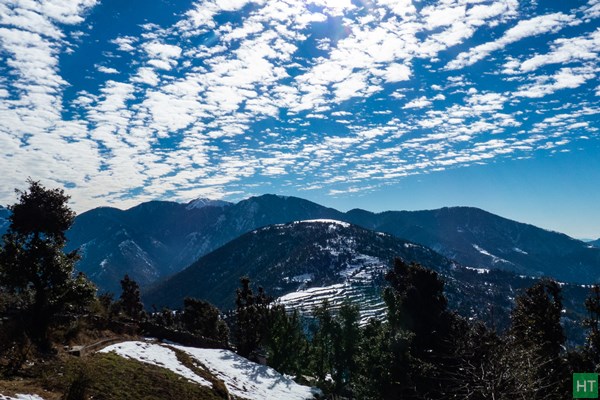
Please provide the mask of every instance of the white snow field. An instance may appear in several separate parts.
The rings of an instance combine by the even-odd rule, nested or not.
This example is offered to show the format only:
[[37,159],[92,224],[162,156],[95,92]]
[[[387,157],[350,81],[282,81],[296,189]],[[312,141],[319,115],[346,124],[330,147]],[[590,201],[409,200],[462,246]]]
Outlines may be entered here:
[[0,394],[0,400],[44,400],[44,399],[36,395],[22,394],[17,394],[13,397],[7,396]]
[[211,386],[211,383],[200,377],[179,362],[172,348],[180,350],[188,354],[219,379],[222,380],[231,394],[249,400],[298,400],[313,399],[315,395],[320,393],[319,389],[309,387],[298,384],[269,367],[252,362],[228,350],[195,348],[178,345],[168,345],[151,342],[131,341],[120,343],[106,347],[100,352],[114,352],[123,357],[132,359],[166,368],[192,381],[205,386]]
[[231,394],[247,399],[255,400],[294,400],[313,399],[316,394],[321,394],[319,389],[297,384],[291,379],[282,375],[272,368],[252,362],[228,350],[216,349],[204,349],[173,345],[177,349],[182,350],[201,363],[214,375],[223,381]]
[[212,383],[197,375],[190,369],[179,362],[174,351],[167,347],[151,342],[131,341],[129,342],[124,342],[108,346],[101,350],[102,353],[113,352],[123,357],[154,365],[168,369],[188,379],[201,385],[211,387]]

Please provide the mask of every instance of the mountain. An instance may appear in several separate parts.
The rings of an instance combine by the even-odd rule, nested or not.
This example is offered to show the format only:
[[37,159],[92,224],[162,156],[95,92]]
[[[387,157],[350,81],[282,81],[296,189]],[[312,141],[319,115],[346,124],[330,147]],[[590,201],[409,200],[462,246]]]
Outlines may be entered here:
[[600,238],[598,239],[587,242],[587,244],[592,246],[596,248],[600,248]]
[[476,208],[462,207],[454,207],[435,210],[409,212],[405,211],[392,211],[376,214],[360,210],[350,210],[343,219],[362,226],[395,235],[425,245],[442,254],[463,264],[485,268],[507,270],[526,275],[537,276],[550,276],[563,281],[584,283],[597,282],[600,278],[600,249],[593,249],[587,244],[563,234],[538,228],[534,226],[513,221]]
[[[384,233],[372,231],[344,222],[332,220],[308,220],[264,227],[245,234],[201,258],[189,267],[144,292],[142,297],[147,307],[160,309],[164,306],[180,309],[185,297],[203,298],[224,310],[235,308],[235,292],[241,276],[248,276],[256,287],[261,286],[266,292],[291,309],[309,311],[327,299],[335,310],[345,300],[356,301],[361,310],[362,322],[371,317],[383,317],[385,309],[381,293],[385,283],[384,276],[396,256],[408,262],[414,261],[437,271],[446,282],[445,291],[450,307],[466,317],[480,319],[500,329],[507,327],[515,296],[523,289],[532,286],[535,279],[500,270],[491,271],[461,266],[428,248]],[[574,285],[563,285],[565,312],[563,320],[571,339],[579,343],[583,340],[579,322],[584,314],[583,303],[589,289]]]
[[363,277],[370,282],[387,270],[395,256],[419,262],[437,269],[449,269],[452,265],[451,261],[422,246],[384,234],[364,229],[344,222],[323,219],[272,225],[249,232],[204,256],[189,267],[156,286],[143,296],[147,305],[180,307],[185,296],[203,298],[224,309],[234,308],[235,292],[241,276],[247,276],[257,285],[263,286],[270,295],[279,296],[307,287],[339,284],[352,277]]
[[233,204],[232,203],[220,200],[213,200],[206,198],[198,198],[198,199],[191,201],[187,204],[186,209],[190,210],[191,209],[197,209],[207,207],[226,207]]
[[67,234],[69,240],[67,250],[80,249],[82,257],[78,264],[78,269],[86,273],[102,290],[119,291],[119,281],[126,272],[141,285],[149,284],[164,276],[177,272],[223,242],[212,243],[215,235],[205,230],[217,223],[227,205],[195,207],[184,204],[155,201],[141,204],[126,211],[106,207],[94,209],[78,216]]
[[111,208],[94,209],[78,216],[73,227],[68,233],[70,249],[81,248],[84,257],[77,265],[103,290],[119,291],[119,281],[126,272],[143,285],[148,285],[163,277],[178,272],[209,252],[244,234],[260,227],[293,221],[325,218],[346,221],[368,229],[384,232],[426,246],[459,263],[479,268],[509,270],[523,275],[538,276],[547,275],[566,282],[595,283],[600,277],[600,250],[565,235],[506,219],[476,208],[458,207],[419,211],[393,211],[374,213],[357,209],[344,213],[300,198],[271,195],[262,195],[241,201],[236,204],[198,200],[185,204],[169,202],[148,202],[124,211]]
[[83,257],[77,268],[86,273],[101,290],[120,292],[119,280],[127,273],[142,285],[147,285],[162,277],[173,274],[188,266],[202,256],[246,232],[266,225],[299,219],[327,217],[341,213],[298,198],[266,195],[247,199],[236,204],[210,201],[203,199],[184,204],[159,201],[144,203],[125,211],[112,208],[98,208],[79,215],[67,234],[69,241],[68,250],[79,248]]

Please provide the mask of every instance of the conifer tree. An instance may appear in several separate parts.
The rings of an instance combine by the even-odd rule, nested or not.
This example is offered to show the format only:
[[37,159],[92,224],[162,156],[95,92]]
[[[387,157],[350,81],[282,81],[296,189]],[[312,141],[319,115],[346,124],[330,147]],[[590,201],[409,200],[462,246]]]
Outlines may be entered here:
[[228,342],[229,331],[227,326],[221,317],[220,310],[213,305],[205,301],[189,297],[184,299],[184,307],[181,319],[183,323],[184,328],[190,332],[215,340],[226,346]]
[[139,286],[135,280],[131,280],[127,273],[120,282],[122,290],[120,298],[120,305],[123,312],[129,317],[135,320],[140,320],[144,315]]
[[336,316],[336,333],[333,362],[334,380],[336,384],[335,391],[340,394],[348,394],[349,385],[357,371],[357,359],[359,350],[360,338],[360,332],[359,323],[360,315],[358,306],[346,300],[341,306],[339,312]]
[[298,376],[301,375],[306,366],[307,341],[303,331],[299,313],[295,310],[289,314],[283,305],[278,304],[271,307],[269,314],[268,330],[266,342],[267,354],[267,364],[282,373]]
[[91,303],[95,293],[95,288],[81,273],[74,276],[75,263],[79,258],[77,251],[65,253],[66,238],[65,233],[73,223],[76,214],[66,205],[69,199],[62,189],[47,189],[38,182],[28,179],[29,188],[25,191],[17,190],[18,202],[8,207],[12,213],[9,217],[10,224],[7,232],[3,237],[3,246],[0,252],[0,286],[13,293],[19,299],[21,311],[25,321],[25,331],[43,348],[49,345],[48,331],[58,313],[66,311],[77,311]]
[[562,297],[560,287],[556,281],[548,279],[543,279],[535,284],[515,299],[515,306],[511,315],[511,327],[509,333],[510,353],[508,357],[514,369],[520,371],[523,375],[515,377],[515,383],[520,385],[524,382],[530,382],[530,385],[522,389],[523,393],[533,398],[560,398],[568,395],[567,380],[564,363],[560,356],[565,341],[565,337],[560,321],[562,309]]
[[323,383],[327,375],[333,371],[333,364],[334,346],[339,345],[336,341],[337,337],[337,327],[328,301],[324,300],[321,305],[315,308],[313,312],[314,321],[311,327],[312,334],[311,347],[311,368],[316,377]]
[[588,329],[587,340],[587,349],[591,359],[594,364],[600,364],[600,286],[597,284],[592,286],[590,294],[585,301],[585,306],[588,313],[587,317],[583,322],[584,327]]
[[[397,369],[403,374],[409,373],[410,377],[393,377],[393,381],[398,382],[396,390],[402,398],[418,394],[425,397],[442,397],[449,389],[445,386],[449,384],[444,375],[446,371],[452,369],[452,353],[455,346],[453,341],[461,335],[458,331],[461,327],[460,319],[453,313],[447,310],[447,301],[443,293],[444,283],[435,272],[415,263],[408,264],[400,259],[395,259],[392,270],[385,276],[390,285],[384,292],[384,299],[388,307],[389,335],[388,340],[393,354],[397,357],[395,363],[403,362],[409,367],[408,371],[401,367]],[[408,352],[409,358],[407,361],[404,347],[410,342]],[[403,384],[403,382],[412,382],[412,386]]]
[[234,337],[238,354],[247,358],[252,356],[254,352],[258,350],[265,338],[267,327],[269,305],[273,299],[266,295],[263,288],[259,287],[257,296],[255,295],[250,287],[250,280],[247,276],[240,279],[241,287],[236,290],[236,301],[235,324]]
[[389,323],[371,319],[362,330],[360,345],[360,351],[357,358],[357,372],[353,378],[352,383],[354,397],[366,400],[398,400],[408,398],[414,398],[415,392],[411,374],[411,370],[414,363],[410,353],[410,346],[413,334],[403,331],[393,331]]

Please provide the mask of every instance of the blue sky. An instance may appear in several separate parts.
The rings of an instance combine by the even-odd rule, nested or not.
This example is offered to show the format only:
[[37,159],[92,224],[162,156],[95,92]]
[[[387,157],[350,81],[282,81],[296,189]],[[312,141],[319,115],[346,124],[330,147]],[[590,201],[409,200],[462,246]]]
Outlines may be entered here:
[[420,1],[414,0],[215,0],[207,1],[143,0],[0,0],[0,204],[14,202],[14,187],[22,187],[29,176],[48,185],[67,188],[77,212],[105,204],[124,208],[152,199],[187,201],[200,196],[236,200],[262,193],[292,194],[344,210],[357,207],[372,210],[433,208],[465,204],[578,237],[600,237],[600,145],[598,127],[599,98],[600,0],[563,1],[471,0]]

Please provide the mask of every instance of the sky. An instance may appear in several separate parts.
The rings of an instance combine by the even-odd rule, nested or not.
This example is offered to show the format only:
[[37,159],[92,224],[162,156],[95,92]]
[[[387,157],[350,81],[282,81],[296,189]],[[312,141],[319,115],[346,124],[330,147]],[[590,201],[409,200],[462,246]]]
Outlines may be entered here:
[[107,205],[126,208],[148,200],[188,201],[200,197],[234,201],[265,193],[297,196],[343,210],[361,208],[373,211],[429,209],[456,205],[475,206],[500,215],[581,238],[600,238],[600,165],[599,104],[600,0],[539,1],[495,0],[255,0],[45,0],[0,0],[0,205],[15,202],[14,188],[25,188],[28,176],[50,187],[64,187],[76,212]]

